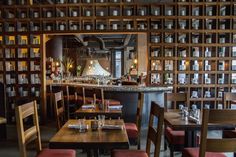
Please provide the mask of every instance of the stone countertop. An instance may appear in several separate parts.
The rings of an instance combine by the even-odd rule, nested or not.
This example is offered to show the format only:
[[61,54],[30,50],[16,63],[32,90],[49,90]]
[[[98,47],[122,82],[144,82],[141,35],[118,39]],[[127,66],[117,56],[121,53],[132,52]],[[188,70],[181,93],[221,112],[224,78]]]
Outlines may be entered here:
[[79,83],[73,82],[71,83],[46,83],[49,84],[47,85],[52,84],[52,86],[66,85],[71,86],[78,86],[92,88],[103,88],[104,91],[109,91],[126,92],[157,92],[166,91],[170,91],[174,88],[170,86],[149,86],[137,85],[139,86],[133,85],[125,85],[121,86],[115,85],[105,85],[89,84]]

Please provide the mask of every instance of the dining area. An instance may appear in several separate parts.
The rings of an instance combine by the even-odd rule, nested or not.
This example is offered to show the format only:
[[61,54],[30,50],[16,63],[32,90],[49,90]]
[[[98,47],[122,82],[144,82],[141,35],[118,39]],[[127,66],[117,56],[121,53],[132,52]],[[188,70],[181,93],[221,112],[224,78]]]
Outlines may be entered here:
[[[62,90],[51,94],[54,108],[54,123],[48,128],[54,128],[53,132],[47,139],[46,146],[42,147],[42,144],[40,131],[42,126],[39,126],[37,104],[35,100],[17,107],[16,110],[19,156],[23,157],[27,157],[27,151],[33,151],[25,146],[29,142],[31,148],[33,144],[31,140],[36,140],[36,147],[37,157],[55,157],[59,156],[66,157],[104,157],[108,156],[115,157],[150,157],[148,156],[161,157],[167,156],[173,157],[177,157],[181,156],[186,157],[231,157],[235,156],[236,148],[236,110],[230,108],[236,97],[236,93],[224,93],[223,100],[225,105],[221,108],[209,108],[209,106],[204,106],[200,108],[196,105],[189,106],[186,102],[187,98],[187,93],[177,93],[165,92],[163,96],[164,104],[160,104],[154,101],[150,102],[150,113],[143,112],[145,107],[144,101],[145,93],[139,92],[136,108],[136,121],[133,123],[124,121],[122,113],[122,104],[108,104],[107,100],[99,100],[94,89],[93,101],[84,103],[77,108],[73,114],[66,114],[66,105],[67,97]],[[32,123],[30,128],[28,123],[25,127],[23,118],[32,117]],[[148,124],[142,123],[142,118],[144,114],[149,116],[149,120]],[[74,115],[73,117],[67,117],[67,115]]]

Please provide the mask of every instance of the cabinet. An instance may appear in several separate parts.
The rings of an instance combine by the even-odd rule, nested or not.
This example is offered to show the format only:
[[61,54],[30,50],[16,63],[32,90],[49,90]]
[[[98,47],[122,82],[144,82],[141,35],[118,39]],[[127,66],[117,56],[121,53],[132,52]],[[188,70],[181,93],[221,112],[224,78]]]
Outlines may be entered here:
[[43,92],[46,88],[45,83],[45,74],[50,68],[46,67],[43,53],[43,34],[84,33],[146,33],[148,37],[148,58],[149,62],[148,69],[149,84],[153,86],[173,86],[173,92],[188,92],[188,105],[197,104],[200,109],[206,104],[213,108],[217,108],[222,102],[223,92],[230,91],[235,91],[236,83],[236,9],[235,0],[175,0],[171,2],[138,3],[134,0],[52,0],[48,1],[36,0],[9,0],[0,2],[0,80],[6,84],[6,89],[8,117],[8,121],[14,122],[14,110],[15,106],[29,99],[36,99],[43,114],[45,115],[45,104],[41,103],[46,99]]
[[151,17],[149,39],[150,65],[149,63],[150,74],[150,80],[152,85],[161,85],[173,86],[175,92],[188,92],[188,103],[190,106],[194,104],[198,105],[198,108],[202,108],[206,105],[208,105],[212,108],[217,108],[223,105],[222,98],[224,92],[235,91],[235,86],[234,82],[235,78],[235,52],[234,36],[235,32],[234,28],[235,24],[235,19],[233,18],[236,14],[234,1],[192,1],[189,3],[180,0],[178,2],[162,4],[156,4],[155,8],[154,15],[160,15]]

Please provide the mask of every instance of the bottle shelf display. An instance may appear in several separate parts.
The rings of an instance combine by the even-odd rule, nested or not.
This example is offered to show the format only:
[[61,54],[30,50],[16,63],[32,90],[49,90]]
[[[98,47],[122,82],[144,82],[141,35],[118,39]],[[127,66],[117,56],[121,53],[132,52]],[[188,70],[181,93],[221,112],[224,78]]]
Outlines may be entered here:
[[173,92],[179,92],[183,91],[189,93],[188,98],[188,104],[194,104],[195,103],[201,107],[205,105],[216,108],[222,104],[221,98],[224,91],[235,91],[236,83],[236,40],[236,9],[235,0],[174,0],[173,2],[161,3],[138,3],[134,0],[53,0],[49,1],[31,0],[9,0],[0,2],[0,81],[3,81],[7,86],[6,92],[10,113],[9,121],[13,121],[13,106],[17,105],[18,100],[31,96],[37,100],[39,105],[44,105],[39,98],[46,87],[42,86],[43,76],[46,70],[42,71],[43,60],[42,54],[43,48],[42,35],[49,33],[100,33],[105,32],[130,33],[146,33],[148,37],[148,53],[149,65],[148,70],[149,84],[153,86],[173,86]]

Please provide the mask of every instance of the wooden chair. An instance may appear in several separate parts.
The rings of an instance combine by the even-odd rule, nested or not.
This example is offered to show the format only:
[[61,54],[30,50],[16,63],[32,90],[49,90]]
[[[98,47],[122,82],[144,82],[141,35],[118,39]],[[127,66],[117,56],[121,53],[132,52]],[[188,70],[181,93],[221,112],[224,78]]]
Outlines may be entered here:
[[224,109],[225,110],[209,109],[203,109],[203,116],[202,120],[201,133],[200,148],[185,148],[183,151],[183,157],[227,157],[223,154],[219,152],[236,152],[236,138],[224,139],[226,138],[208,138],[207,135],[208,129],[208,125],[209,123],[217,125],[226,125],[224,124],[231,125],[235,125],[236,123],[236,110]]
[[76,88],[76,92],[77,100],[78,108],[79,108],[84,104],[85,104],[84,88],[85,87],[78,86]]
[[125,123],[125,126],[129,140],[131,141],[135,141],[137,144],[137,148],[140,149],[140,145],[141,129],[142,113],[143,109],[144,97],[144,93],[139,93],[138,98],[138,102],[136,114],[136,123]]
[[[182,151],[182,150],[184,147],[185,132],[183,131],[176,131],[167,126],[165,126],[164,136],[165,140],[165,150],[167,145],[168,145],[170,150],[170,156],[173,157],[175,151]],[[178,107],[177,101],[178,102],[182,102],[186,104],[187,100],[187,94],[185,93],[164,93],[164,103],[165,111],[168,111],[168,102],[171,102],[171,106],[170,109],[177,109]]]
[[[26,148],[27,144],[32,141],[35,140],[37,148],[37,153],[38,153],[37,157],[56,157],[60,156],[67,157],[76,157],[76,152],[73,150],[66,149],[68,150],[60,149],[46,149],[42,150],[41,142],[39,125],[38,116],[37,106],[36,101],[32,101],[32,102],[27,103],[20,106],[16,107],[16,120],[17,124],[18,140],[20,152],[20,157],[27,157],[27,153]],[[33,117],[33,126],[24,130],[24,119],[31,116]]]
[[67,115],[68,119],[73,118],[75,118],[75,114],[74,114],[78,107],[78,100],[77,87],[73,86],[68,86],[68,90],[67,94],[68,92],[67,96],[64,96],[64,99],[67,100],[66,109],[67,107]]
[[[159,105],[154,102],[152,102],[151,105],[148,130],[147,138],[146,151],[138,150],[113,150],[111,156],[114,157],[148,157],[150,156],[151,142],[153,143],[155,147],[154,152],[154,157],[159,157],[160,153],[161,140],[163,123],[164,119],[164,108],[159,106]],[[153,126],[154,118],[158,119],[157,120],[157,127],[155,127]]]
[[91,104],[93,101],[95,104],[96,98],[96,94],[94,92],[94,88],[84,88],[84,104]]
[[[231,103],[233,103],[231,102],[236,103],[236,93],[226,92],[224,92],[223,102],[225,110],[226,109],[230,109],[231,107]],[[223,137],[226,138],[236,138],[236,128],[232,130],[224,130],[223,133]]]
[[54,107],[55,117],[58,131],[61,127],[62,127],[65,122],[65,115],[64,100],[63,93],[61,90],[60,92],[54,93]]
[[231,104],[234,103],[236,104],[236,93],[226,92],[224,92],[223,101],[223,108],[226,109],[230,109],[231,108]]
[[121,105],[120,101],[113,99],[105,98],[104,90],[101,88],[95,88],[94,91],[95,95],[95,99],[97,103],[100,103],[104,105],[107,104],[109,104],[109,106]]

